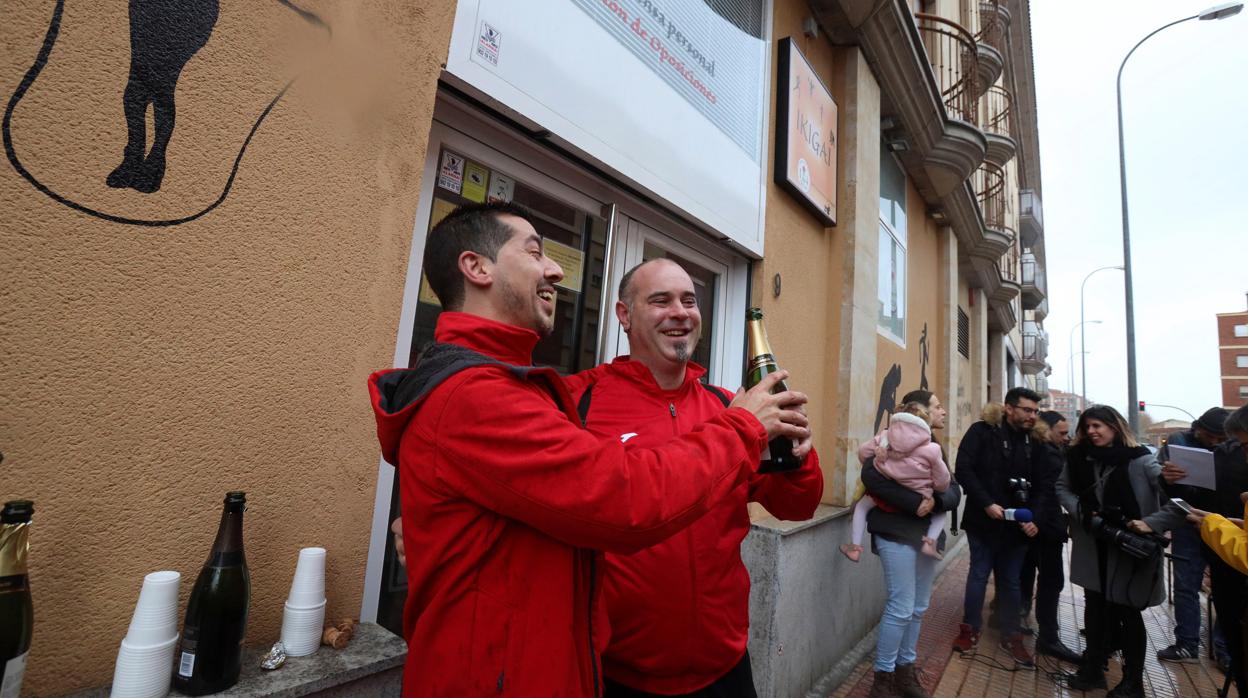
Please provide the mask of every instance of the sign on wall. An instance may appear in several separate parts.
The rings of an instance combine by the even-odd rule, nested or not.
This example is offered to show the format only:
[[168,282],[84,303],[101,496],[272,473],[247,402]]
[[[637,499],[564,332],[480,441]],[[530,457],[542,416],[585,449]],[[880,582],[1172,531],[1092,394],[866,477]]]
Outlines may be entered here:
[[559,141],[754,254],[763,254],[764,126],[767,73],[766,0],[563,0],[534,3],[509,0],[460,0],[446,69],[455,82],[549,131]]
[[832,226],[836,224],[836,193],[837,179],[836,156],[837,132],[837,106],[831,94],[791,38],[779,41],[778,54],[776,153],[775,181],[804,203],[825,225]]

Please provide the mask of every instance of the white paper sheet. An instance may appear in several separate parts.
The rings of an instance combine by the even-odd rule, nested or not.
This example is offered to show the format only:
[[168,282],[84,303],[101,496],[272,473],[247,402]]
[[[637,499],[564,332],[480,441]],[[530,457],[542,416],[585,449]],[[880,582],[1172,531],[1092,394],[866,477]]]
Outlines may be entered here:
[[1188,473],[1185,477],[1177,481],[1176,484],[1191,485],[1212,490],[1216,490],[1216,480],[1214,466],[1214,456],[1212,452],[1204,449],[1187,447],[1176,445],[1168,445],[1169,460],[1184,469]]

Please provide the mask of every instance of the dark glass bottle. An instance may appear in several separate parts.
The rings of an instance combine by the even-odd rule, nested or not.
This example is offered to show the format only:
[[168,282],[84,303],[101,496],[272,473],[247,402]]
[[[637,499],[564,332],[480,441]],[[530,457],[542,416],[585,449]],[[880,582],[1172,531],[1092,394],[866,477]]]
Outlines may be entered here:
[[[773,354],[762,322],[763,316],[760,308],[748,308],[747,313],[748,351],[749,360],[745,381],[746,389],[751,388],[760,382],[766,375],[780,370]],[[801,461],[793,455],[794,442],[789,438],[778,436],[770,441],[762,456],[758,472],[763,473],[792,471],[800,467]],[[788,388],[783,380],[773,388],[773,393],[785,392]]]
[[175,656],[174,688],[187,695],[202,695],[222,691],[237,683],[241,669],[242,643],[244,638],[249,607],[250,585],[243,544],[243,514],[245,510],[245,492],[231,492],[226,495],[221,520],[215,542],[191,592],[178,650]]
[[32,501],[16,500],[5,503],[0,515],[0,673],[0,696],[19,696],[33,631],[33,607],[27,571],[28,535],[34,509]]

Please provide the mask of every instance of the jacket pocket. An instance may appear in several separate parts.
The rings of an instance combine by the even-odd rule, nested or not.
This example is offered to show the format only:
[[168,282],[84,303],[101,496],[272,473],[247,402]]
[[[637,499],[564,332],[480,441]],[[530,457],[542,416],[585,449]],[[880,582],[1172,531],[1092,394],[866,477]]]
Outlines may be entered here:
[[515,656],[520,646],[514,635],[524,625],[519,611],[493,595],[478,589],[470,591],[473,609],[470,639],[471,656],[468,670],[471,676],[471,695],[488,696],[515,693],[512,686],[516,677],[512,670],[516,667]]

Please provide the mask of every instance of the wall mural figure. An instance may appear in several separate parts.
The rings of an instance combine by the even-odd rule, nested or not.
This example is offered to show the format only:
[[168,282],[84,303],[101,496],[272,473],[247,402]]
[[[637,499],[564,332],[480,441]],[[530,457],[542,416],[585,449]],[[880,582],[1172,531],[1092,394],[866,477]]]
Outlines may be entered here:
[[879,401],[873,434],[879,432],[881,424],[886,416],[892,417],[897,401],[897,391],[902,381],[902,372],[900,364],[893,364],[882,381]]
[[[123,160],[106,178],[107,185],[114,188],[130,187],[145,194],[160,190],[166,166],[166,150],[175,126],[175,88],[185,65],[207,42],[218,19],[219,0],[129,0],[129,17],[131,53],[129,75],[123,98],[127,137]],[[155,133],[152,148],[147,154],[146,113],[149,105],[153,112]]]
[[[178,79],[185,65],[209,40],[218,17],[218,0],[129,0],[129,12],[131,55],[129,76],[123,96],[128,135],[122,163],[105,177],[108,187],[131,188],[144,193],[152,193],[160,189],[165,173],[165,153],[174,129],[175,118],[174,95]],[[259,114],[239,148],[219,196],[199,211],[182,217],[167,219],[139,219],[101,211],[56,192],[33,175],[22,163],[15,150],[12,129],[12,115],[47,64],[58,38],[65,0],[57,0],[43,42],[35,59],[8,101],[0,127],[6,156],[11,166],[37,190],[59,203],[87,215],[121,224],[156,227],[173,226],[198,219],[218,207],[229,194],[248,146],[265,119],[298,78],[289,80]],[[313,26],[326,32],[327,39],[332,33],[330,27],[316,15],[295,5],[289,0],[274,0]],[[152,106],[155,119],[154,143],[150,152],[146,152],[146,108]]]
[[924,324],[919,342],[920,362],[921,375],[920,378],[920,390],[930,390],[926,374],[926,369],[929,360],[928,341],[927,342],[928,328],[927,323]]

